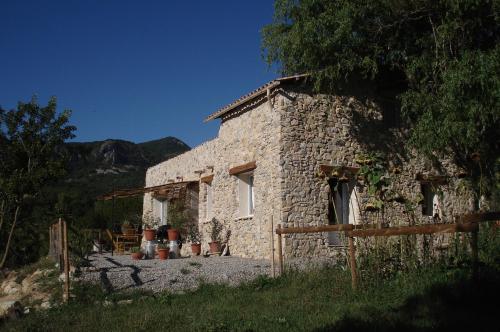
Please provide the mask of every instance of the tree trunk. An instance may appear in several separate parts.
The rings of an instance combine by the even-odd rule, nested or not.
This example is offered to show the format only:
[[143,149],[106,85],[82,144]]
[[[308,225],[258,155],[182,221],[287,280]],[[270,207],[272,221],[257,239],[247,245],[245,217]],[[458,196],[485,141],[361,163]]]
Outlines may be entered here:
[[5,209],[4,211],[5,207],[5,200],[2,200],[2,202],[0,210],[0,231],[1,231],[4,221]]
[[10,231],[5,249],[2,260],[0,263],[0,270],[3,269],[5,263],[7,258],[10,246],[10,245],[14,231],[17,221],[20,208],[20,206],[19,204],[16,208],[14,216],[14,218]]

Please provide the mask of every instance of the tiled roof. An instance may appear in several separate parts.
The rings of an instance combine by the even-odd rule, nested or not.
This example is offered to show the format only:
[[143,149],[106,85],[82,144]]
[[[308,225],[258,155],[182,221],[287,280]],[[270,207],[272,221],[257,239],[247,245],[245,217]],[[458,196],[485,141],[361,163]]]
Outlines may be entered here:
[[207,122],[214,119],[219,118],[235,109],[237,107],[248,102],[261,95],[267,92],[268,89],[272,89],[278,86],[282,83],[301,79],[308,76],[306,73],[302,75],[298,75],[286,77],[279,78],[269,82],[261,86],[247,94],[241,97],[229,104],[210,115],[203,122]]

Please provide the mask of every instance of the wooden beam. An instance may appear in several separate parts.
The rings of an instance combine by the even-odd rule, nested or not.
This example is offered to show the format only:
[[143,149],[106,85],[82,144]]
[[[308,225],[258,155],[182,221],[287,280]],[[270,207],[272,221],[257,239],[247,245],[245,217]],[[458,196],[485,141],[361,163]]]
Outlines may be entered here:
[[377,229],[354,230],[345,232],[347,236],[359,237],[380,236],[412,235],[425,234],[445,233],[464,232],[471,232],[478,229],[478,225],[475,223],[470,223],[466,224],[436,224],[412,226],[392,227]]
[[143,193],[157,192],[162,190],[166,190],[171,189],[177,187],[182,187],[187,186],[193,183],[198,183],[198,181],[183,181],[181,182],[174,182],[156,186],[151,187],[139,188],[122,189],[113,191],[113,192],[103,195],[97,197],[98,200],[110,200],[114,198],[119,198],[135,196],[145,194]]
[[232,175],[237,175],[246,172],[256,169],[256,161],[253,161],[248,163],[234,167],[229,169],[229,174]]
[[458,222],[461,223],[483,222],[486,221],[496,221],[500,220],[500,212],[496,211],[492,212],[488,212],[478,213],[467,214],[460,217],[459,216]]
[[441,184],[445,184],[449,181],[448,180],[447,176],[439,175],[435,175],[418,173],[416,175],[416,180],[421,182],[422,183],[429,183],[443,185]]
[[[337,165],[338,166],[332,165],[324,165],[324,164],[319,166],[319,172],[320,176],[333,177],[340,177],[344,176],[348,178],[352,178],[359,172],[360,168],[358,167],[353,167]],[[333,171],[337,171],[337,175],[333,174],[331,174],[335,172]]]
[[212,174],[207,176],[201,177],[200,181],[203,183],[210,184],[211,184],[212,180],[213,182],[214,175]]
[[278,227],[276,230],[276,234],[285,234],[308,233],[328,232],[337,231],[349,231],[355,229],[355,225],[349,224],[339,224],[335,225],[328,225],[308,227],[296,227],[284,228]]

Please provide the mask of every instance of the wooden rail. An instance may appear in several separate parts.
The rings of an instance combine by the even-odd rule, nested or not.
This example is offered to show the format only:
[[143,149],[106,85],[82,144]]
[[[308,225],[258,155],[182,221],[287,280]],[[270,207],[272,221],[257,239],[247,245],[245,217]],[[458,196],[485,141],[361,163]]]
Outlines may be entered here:
[[357,237],[384,236],[410,235],[433,234],[464,232],[472,232],[478,230],[478,223],[469,223],[467,224],[439,224],[421,225],[413,226],[391,227],[379,229],[372,229],[358,230],[346,231],[346,236]]
[[436,234],[463,232],[468,232],[472,233],[471,244],[474,277],[477,277],[478,263],[478,238],[479,222],[495,222],[495,226],[499,225],[500,216],[500,212],[487,212],[470,214],[461,216],[457,219],[457,223],[447,224],[442,223],[436,224],[426,224],[414,226],[408,226],[380,228],[376,225],[353,225],[349,224],[329,225],[306,227],[289,227],[283,228],[278,224],[275,232],[278,236],[278,248],[279,268],[280,276],[284,271],[284,263],[282,243],[282,234],[299,234],[329,232],[343,232],[348,237],[351,275],[352,277],[352,289],[357,290],[357,280],[358,276],[357,272],[355,254],[354,237],[387,236],[413,235]]

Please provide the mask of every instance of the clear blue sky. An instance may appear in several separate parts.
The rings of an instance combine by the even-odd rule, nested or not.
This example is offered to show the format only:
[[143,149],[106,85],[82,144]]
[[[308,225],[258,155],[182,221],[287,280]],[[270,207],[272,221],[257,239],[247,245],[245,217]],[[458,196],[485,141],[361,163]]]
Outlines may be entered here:
[[0,106],[9,109],[14,108],[19,100],[28,101],[35,93],[44,104],[54,94],[58,99],[59,110],[73,109],[72,123],[78,127],[76,141],[87,141],[117,138],[138,142],[174,135],[192,146],[216,136],[219,122],[203,123],[203,119],[209,114],[262,84],[276,77],[276,72],[268,69],[261,57],[260,42],[260,29],[272,20],[274,0],[200,1],[50,0],[0,0]]

